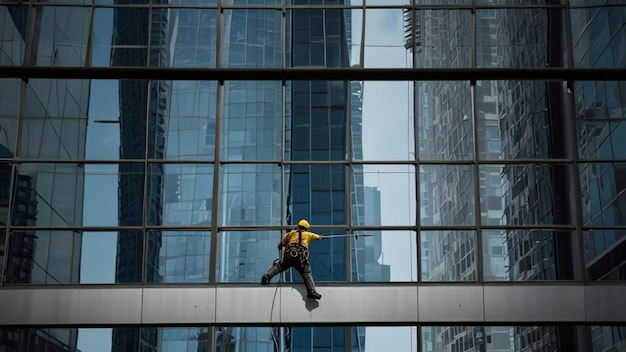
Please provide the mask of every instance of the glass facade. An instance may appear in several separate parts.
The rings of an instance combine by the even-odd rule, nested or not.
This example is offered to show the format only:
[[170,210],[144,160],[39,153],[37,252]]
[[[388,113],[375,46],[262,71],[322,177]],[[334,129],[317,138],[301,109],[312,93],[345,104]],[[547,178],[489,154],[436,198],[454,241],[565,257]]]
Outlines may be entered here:
[[[0,294],[22,288],[34,293],[56,288],[125,290],[132,287],[266,289],[259,286],[261,276],[279,255],[275,244],[303,217],[312,224],[312,231],[328,238],[311,244],[310,261],[317,286],[353,289],[397,285],[404,287],[526,287],[530,284],[566,286],[575,284],[622,289],[626,283],[626,130],[626,6],[620,1],[562,0],[558,1],[280,0],[100,0],[2,1],[0,12]],[[95,320],[85,325],[55,326],[54,321],[0,324],[0,350],[13,351],[468,351],[618,351],[626,349],[626,314],[618,323],[596,319],[590,325],[537,321],[489,326],[461,320],[452,324],[410,321],[394,326],[369,321],[287,325],[272,316],[263,324],[199,324],[196,318],[171,326],[156,323],[134,326]],[[287,270],[276,285],[302,286],[302,277]]]

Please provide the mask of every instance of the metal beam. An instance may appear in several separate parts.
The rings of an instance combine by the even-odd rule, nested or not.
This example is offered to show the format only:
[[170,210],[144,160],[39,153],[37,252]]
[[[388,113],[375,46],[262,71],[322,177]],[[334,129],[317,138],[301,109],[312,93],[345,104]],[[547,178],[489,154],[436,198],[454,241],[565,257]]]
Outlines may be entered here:
[[236,285],[135,287],[95,285],[64,287],[6,287],[0,290],[0,326],[74,326],[78,327],[136,325],[172,326],[225,325],[252,326],[289,325],[448,325],[593,324],[626,324],[626,284],[593,285],[573,284],[452,284],[418,285],[413,283],[359,284],[322,284],[317,289],[323,296],[320,301],[307,300],[303,284],[272,285],[264,287],[252,285]]
[[448,69],[426,68],[342,68],[308,67],[278,68],[173,68],[151,67],[50,67],[28,66],[0,66],[0,78],[20,78],[25,80],[34,78],[81,79],[141,79],[164,80],[329,80],[342,81],[346,80],[397,81],[501,80],[590,80],[595,81],[618,80],[624,75],[624,69],[546,68],[494,68],[474,69],[466,68]]

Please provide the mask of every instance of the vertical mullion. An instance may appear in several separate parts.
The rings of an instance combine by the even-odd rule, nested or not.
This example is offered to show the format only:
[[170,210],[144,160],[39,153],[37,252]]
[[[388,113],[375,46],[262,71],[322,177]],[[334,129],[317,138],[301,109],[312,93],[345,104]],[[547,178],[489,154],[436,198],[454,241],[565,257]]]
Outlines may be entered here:
[[[571,189],[573,190],[574,201],[575,233],[577,246],[578,264],[578,268],[571,268],[577,270],[581,281],[585,283],[588,279],[585,267],[584,242],[582,226],[583,228],[582,193],[580,181],[578,143],[576,124],[576,119],[575,88],[573,79],[566,82],[568,108],[566,121],[569,123],[569,142],[566,146],[567,150],[572,161],[569,172],[570,172]],[[565,6],[564,12],[565,22],[565,39],[567,55],[567,68],[574,68],[573,45],[572,40],[570,7],[568,2]],[[573,276],[576,277],[576,272]]]
[[[480,191],[480,168],[478,140],[478,128],[476,100],[476,79],[472,78],[470,82],[471,125],[473,158],[472,167],[473,167],[474,195],[474,213],[476,229],[475,236],[476,278],[478,283],[483,283],[484,278],[482,242],[482,219],[479,199]],[[476,59],[477,51],[477,23],[478,23],[475,5],[475,0],[472,0],[473,4],[471,14],[471,68],[475,70],[477,63]]]
[[[223,106],[223,90],[224,81],[219,79],[216,83],[216,114],[214,150],[214,160],[211,207],[210,243],[209,264],[209,274],[208,278],[209,284],[216,284],[216,280],[218,232],[219,198],[219,189],[220,183],[219,179],[220,173],[220,164],[221,140],[220,135]],[[222,23],[223,17],[222,0],[217,1],[216,22],[216,45],[215,56],[216,68],[221,68],[222,32]],[[215,325],[207,327],[207,352],[215,350],[214,344],[215,338]]]
[[[352,172],[353,166],[352,162],[353,158],[352,151],[352,146],[351,105],[351,97],[352,81],[345,81],[346,86],[347,88],[345,92],[345,104],[346,108],[345,115],[346,120],[345,124],[346,126],[344,147],[347,160],[345,166],[345,182],[346,188],[345,192],[346,212],[346,222],[348,233],[352,233],[353,220],[352,217],[352,188],[353,184],[352,179]],[[352,242],[353,238],[350,236],[345,237],[346,252],[346,282],[352,282]]]
[[[220,181],[219,183],[221,168],[220,158],[221,146],[221,127],[224,99],[224,81],[220,80],[217,83],[216,109],[215,142],[214,163],[212,192],[213,194],[211,220],[211,245],[209,271],[209,283],[216,283],[217,256],[218,230],[219,209]],[[221,10],[218,16],[218,27],[220,22],[219,17],[221,17]]]
[[85,66],[90,67],[92,66],[92,57],[94,29],[95,9],[96,11],[95,5],[95,1],[91,0],[90,11],[91,9],[89,24],[89,26],[86,51]]
[[[149,241],[147,228],[148,206],[149,208],[148,196],[150,176],[151,176],[148,162],[149,154],[149,140],[150,108],[151,88],[150,88],[152,80],[149,79],[145,81],[147,91],[145,103],[146,105],[146,112],[144,126],[144,159],[142,160],[144,167],[144,173],[143,177],[144,181],[143,187],[142,206],[143,206],[141,223],[143,243],[141,283],[146,283],[147,277],[147,255],[148,241]],[[149,44],[148,46],[148,52],[149,50]]]

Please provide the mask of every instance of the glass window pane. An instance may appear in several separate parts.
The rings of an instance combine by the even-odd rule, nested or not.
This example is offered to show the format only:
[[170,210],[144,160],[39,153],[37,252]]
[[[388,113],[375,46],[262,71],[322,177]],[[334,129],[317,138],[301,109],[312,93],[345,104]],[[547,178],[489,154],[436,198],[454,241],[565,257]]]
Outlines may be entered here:
[[570,14],[572,18],[571,25],[572,38],[574,38],[573,47],[573,58],[575,67],[590,68],[623,68],[626,61],[626,42],[625,38],[626,34],[626,29],[622,24],[625,16],[624,11],[626,7],[597,7],[593,8],[575,8],[570,10]]
[[[418,9],[410,12],[405,11],[404,41],[408,52],[412,54],[408,59],[413,61],[408,63],[407,67],[424,68],[462,68],[471,67],[472,63],[470,54],[472,50],[471,27],[472,19],[470,11]],[[433,2],[439,4],[441,2]]]
[[154,147],[149,150],[149,158],[175,160],[212,160],[215,156],[216,114],[216,105],[217,85],[216,81],[152,81],[151,96],[162,103],[150,105],[149,124],[150,141],[154,142]]
[[148,225],[183,226],[208,226],[211,222],[212,206],[213,166],[201,164],[150,164],[148,191],[150,195],[148,205]]
[[[492,280],[498,281],[502,280],[511,281],[552,280],[575,280],[581,278],[578,272],[577,245],[571,232],[551,230],[523,230],[511,229],[509,230],[497,230],[489,231],[483,237],[483,250],[487,250],[483,255],[485,276],[488,272]],[[504,277],[499,276],[503,271],[497,266],[502,263],[498,254],[498,245],[499,241],[503,241],[504,259]]]
[[[366,5],[390,5],[388,6],[395,5],[410,5],[412,1],[413,0],[367,0]],[[355,1],[350,1],[350,5],[355,5]]]
[[[165,67],[215,67],[216,63],[217,28],[217,11],[212,9],[152,9],[152,26],[153,30],[151,40],[150,65]],[[163,28],[156,32],[155,28]]]
[[[236,231],[220,232],[218,235],[217,265],[216,272],[218,282],[260,282],[262,275],[273,265],[273,261],[280,258],[280,253],[277,249],[277,246],[284,234],[280,231],[271,231]],[[273,279],[274,283],[279,281],[278,276]],[[314,243],[311,248],[318,244]],[[299,282],[303,281],[298,277]],[[314,278],[316,277],[314,269]]]
[[211,234],[204,231],[148,231],[147,264],[146,281],[150,283],[208,283],[209,269]]
[[[344,12],[346,19],[346,32],[348,43],[348,48],[350,60],[350,67],[363,67],[363,62],[361,62],[362,41],[363,17],[363,9],[346,9]],[[351,4],[355,4],[353,0]]]
[[[114,9],[110,8],[96,8],[95,10],[93,22],[93,29],[91,65],[96,67],[109,66],[113,63],[111,61],[112,45],[112,40],[114,21]],[[112,4],[114,0],[110,0]]]
[[[218,0],[221,2],[222,6],[237,7],[252,7],[249,5],[256,5],[261,4],[274,7],[277,5],[281,5],[285,3],[285,0],[261,0],[263,1],[255,0],[244,0],[246,1],[238,0]],[[337,0],[320,0],[319,3],[322,4],[326,1],[326,2],[331,1],[335,1]],[[217,0],[208,0],[214,2],[219,1]]]
[[563,122],[569,119],[569,109],[565,107],[566,86],[560,82],[526,81],[478,81],[476,87],[476,102],[478,149],[480,159],[547,158],[566,158],[569,153],[565,145],[568,140],[565,136],[569,133],[568,126]]
[[517,68],[567,67],[567,63],[564,24],[564,13],[562,9],[548,8],[518,8],[514,9],[489,9],[476,11],[477,51],[477,67],[484,68],[494,67]]
[[[352,249],[352,281],[367,282],[396,282],[417,281],[417,248],[415,231],[371,231],[359,232],[367,236],[361,236],[355,231],[353,236],[349,237],[350,244]],[[332,241],[346,240],[344,238],[336,238]]]
[[82,236],[79,232],[67,230],[23,230],[15,229],[10,231],[9,248],[5,254],[8,258],[8,262],[5,279],[7,284],[66,284],[79,283],[79,275],[80,263],[77,259],[80,252],[80,244]]
[[626,141],[623,137],[626,132],[625,114],[623,107],[626,103],[626,82],[606,81],[586,81],[584,82],[575,82],[574,89],[577,115],[576,116],[577,123],[579,156],[583,158],[597,158],[601,159],[626,158]]
[[[472,4],[472,0],[419,0],[419,1],[420,2],[416,1],[413,2],[417,5],[468,5]],[[369,5],[371,0],[367,0],[366,4]],[[384,1],[382,0],[375,0],[378,1]],[[360,3],[363,0],[359,0]],[[355,3],[352,0],[351,3]]]
[[351,128],[352,156],[354,160],[414,160],[414,123],[412,111],[413,107],[413,82],[391,82],[368,81],[364,82],[352,82],[351,93]]
[[609,280],[626,280],[624,269],[626,265],[622,260],[626,251],[626,231],[617,229],[610,229],[606,230],[598,229],[584,232],[585,267],[588,280],[604,281]]
[[[91,16],[91,9],[87,7],[49,6],[36,6],[35,8],[37,18],[35,31],[37,31],[31,52],[30,64],[40,66],[86,66],[87,46]],[[73,19],[70,21],[66,20],[69,18]]]
[[352,224],[359,226],[386,226],[393,225],[412,226],[416,224],[415,216],[416,212],[415,168],[411,165],[354,165],[352,171],[353,202],[352,207]]
[[[538,5],[545,5],[547,1],[543,0],[478,0],[475,2],[479,5],[507,5],[518,4],[523,5],[527,4]],[[564,0],[554,0],[548,4],[554,4],[563,3]],[[568,0],[573,4],[576,0]]]
[[86,134],[85,159],[100,159],[113,160],[120,159],[121,144],[120,139],[120,110],[119,106],[120,96],[120,81],[116,80],[92,80],[90,90],[88,121]]
[[[117,226],[120,218],[118,214],[123,210],[119,203],[118,192],[121,188],[121,180],[131,177],[136,181],[143,185],[143,177],[141,174],[133,177],[130,165],[123,166],[127,170],[122,172],[122,166],[113,164],[104,165],[94,164],[86,164],[84,167],[84,177],[85,187],[83,196],[84,200],[83,211],[84,215],[83,220],[83,225],[88,226]],[[137,205],[142,204],[137,199]]]
[[[72,175],[69,164],[58,164],[54,170],[54,165],[50,165],[45,169],[41,167],[48,164],[38,164],[39,168],[30,172],[24,172],[24,183],[28,176],[38,181],[34,186],[37,196],[42,199],[37,206],[38,214],[43,212],[43,205],[55,204],[49,197],[60,197],[59,204],[75,204],[77,221],[74,225],[95,226],[141,226],[143,217],[143,195],[144,173],[142,164],[112,164],[108,165],[88,164],[76,167],[75,175],[71,182],[68,178]],[[37,188],[39,184],[46,189],[50,188],[60,182],[66,182],[76,188],[76,192],[68,193],[66,185],[62,192],[53,190],[41,191]],[[51,214],[61,214],[60,207],[52,207]],[[63,223],[67,225],[71,224],[68,216],[63,216]],[[52,173],[51,180],[40,176]],[[38,225],[46,225],[38,215]]]
[[22,138],[21,145],[22,158],[77,159],[83,159],[85,154],[85,141],[87,122],[87,113],[89,98],[89,80],[65,80],[31,79],[27,87],[23,113],[24,119],[21,134]]
[[281,35],[282,17],[280,11],[272,10],[251,9],[223,10],[222,31],[221,66],[234,68],[249,67],[278,68],[282,66],[282,44]]
[[274,165],[266,164],[231,164],[221,166],[220,178],[219,182],[222,186],[219,191],[220,206],[219,213],[219,220],[220,226],[243,226],[276,225],[280,224],[283,209],[280,202],[281,182],[281,175],[280,168]]
[[76,350],[76,340],[78,328],[55,328],[39,327],[27,328],[9,327],[2,329],[3,337],[3,344],[10,346],[25,347],[35,346],[45,351],[54,350]]
[[569,172],[567,166],[538,164],[530,165],[499,165],[480,166],[480,204],[483,224],[489,224],[496,225],[500,215],[499,223],[513,225],[554,224],[566,224],[570,222],[569,215],[573,213],[573,207],[577,201],[573,197],[567,185]]
[[298,9],[290,10],[286,16],[288,32],[286,36],[287,58],[285,66],[300,67],[306,66],[325,67],[349,67],[351,63],[351,54],[349,48],[350,40],[352,39],[351,14],[348,10],[338,8],[328,9]]
[[85,142],[87,122],[86,116],[77,119],[48,116],[42,116],[34,119],[24,118],[22,126],[22,147],[21,152],[24,159],[71,159],[76,160],[85,158]]
[[[112,17],[104,13],[102,17],[102,22],[113,21],[111,46],[112,46],[110,66],[146,66],[148,54],[148,44],[149,36],[145,34],[150,33],[149,26],[150,10],[146,8],[127,8],[121,7],[115,9]],[[107,34],[105,29],[101,34]],[[154,31],[160,30],[157,26]]]
[[0,117],[6,118],[7,117],[17,117],[19,107],[20,97],[21,80],[16,78],[0,78],[0,85],[3,88],[0,92]]
[[224,95],[223,118],[221,132],[222,158],[228,160],[277,160],[281,158],[282,131],[282,85],[280,81],[245,81],[241,82],[227,81],[224,87]]
[[473,231],[457,231],[443,230],[441,231],[420,231],[422,269],[421,267],[422,281],[435,282],[477,281],[476,246],[476,233]]
[[291,108],[286,110],[285,153],[285,158],[298,161],[315,160],[346,160],[346,128],[347,114],[359,108],[356,106],[348,107],[348,95],[354,87],[349,81],[294,81],[289,85],[286,99],[291,99]]
[[579,166],[579,174],[581,186],[583,219],[584,225],[626,226],[626,164],[622,163],[581,163]]
[[363,348],[356,350],[371,351],[393,351],[418,352],[417,345],[418,341],[417,330],[416,326],[368,326],[366,327],[353,327],[353,333],[359,333],[359,342],[362,343],[364,339],[364,345],[358,345]]
[[419,177],[420,221],[421,225],[439,225],[448,226],[452,225],[463,226],[472,225],[476,223],[475,207],[474,178],[472,167],[468,165],[421,165]]
[[[144,327],[140,328],[128,327],[114,327],[112,330],[112,345],[111,351],[122,350],[127,351],[144,351],[148,350],[156,352],[168,352],[175,351],[186,352],[209,351],[207,344],[207,340],[208,328],[204,327]],[[161,304],[168,304],[168,302],[164,302]]]
[[118,236],[118,232],[83,232],[82,237],[80,255],[80,283],[85,284],[110,284],[116,282],[116,273],[118,254],[117,250]]
[[14,158],[16,150],[17,128],[17,118],[0,118],[0,158],[6,158],[10,159]]
[[506,263],[507,256],[506,249],[506,231],[494,230],[482,230],[482,237],[483,261],[483,272],[484,282],[508,280],[507,271],[510,267]]
[[288,210],[288,216],[287,221],[297,221],[301,218],[307,218],[310,223],[319,226],[327,224],[332,225],[345,225],[347,220],[347,202],[346,169],[344,165],[317,165],[295,164],[285,168],[285,193]]
[[118,232],[117,245],[117,249],[118,251],[116,259],[115,280],[116,283],[142,283],[142,270],[144,247],[144,234],[140,231],[132,231],[122,230]]
[[77,349],[81,351],[96,351],[100,349],[103,351],[111,351],[112,345],[112,328],[80,328],[78,330]]
[[83,165],[77,164],[30,164],[24,163],[17,167],[14,181],[15,193],[14,191],[12,224],[18,226],[80,226],[83,221],[83,207],[82,202],[84,189],[85,173]]
[[404,22],[403,11],[400,9],[366,9],[365,34],[365,50],[364,68],[405,68],[412,67],[411,59],[403,41],[404,35]]
[[[28,28],[29,7],[17,5],[15,6],[0,6],[0,23],[2,23],[2,37],[0,37],[0,65],[21,65],[23,61]],[[2,82],[3,86],[5,81],[3,78]],[[3,93],[0,93],[1,98]]]
[[[465,351],[469,350],[476,351],[498,352],[503,351],[511,352],[531,349],[539,351],[556,350],[562,343],[577,345],[576,338],[580,334],[588,333],[590,327],[551,326],[421,326],[422,352],[459,351]],[[592,351],[603,351],[601,349]]]
[[578,272],[577,244],[572,233],[565,231],[541,230],[486,230],[482,231],[483,259],[483,272],[485,281],[516,281],[539,280],[569,280],[581,278]]
[[417,138],[419,145],[419,159],[424,160],[469,160],[473,158],[473,143],[471,102],[469,82],[459,81],[419,81],[416,88],[417,92],[416,112],[418,121]]

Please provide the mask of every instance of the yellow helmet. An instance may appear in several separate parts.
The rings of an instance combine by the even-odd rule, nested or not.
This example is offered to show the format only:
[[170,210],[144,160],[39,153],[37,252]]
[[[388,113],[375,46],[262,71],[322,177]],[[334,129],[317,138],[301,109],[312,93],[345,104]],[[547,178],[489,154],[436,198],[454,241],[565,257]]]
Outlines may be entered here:
[[310,226],[307,220],[303,219],[299,221],[297,225],[300,227],[305,228],[303,229],[308,230]]

